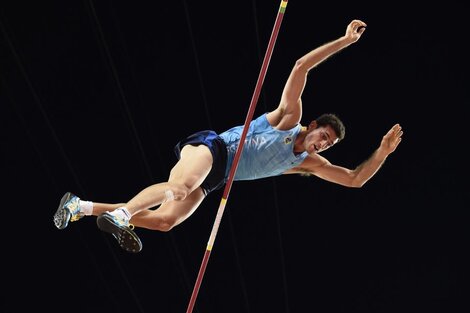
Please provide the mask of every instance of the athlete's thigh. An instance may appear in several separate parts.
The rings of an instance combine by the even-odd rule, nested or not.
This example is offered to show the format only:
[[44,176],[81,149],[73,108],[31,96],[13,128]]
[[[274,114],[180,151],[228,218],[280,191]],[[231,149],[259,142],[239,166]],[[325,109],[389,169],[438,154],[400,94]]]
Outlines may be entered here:
[[185,145],[181,151],[181,155],[180,159],[172,169],[168,181],[171,183],[183,183],[189,188],[191,192],[201,185],[201,184],[207,176],[212,167],[213,160],[212,155],[208,147],[204,145],[195,146],[189,145]]

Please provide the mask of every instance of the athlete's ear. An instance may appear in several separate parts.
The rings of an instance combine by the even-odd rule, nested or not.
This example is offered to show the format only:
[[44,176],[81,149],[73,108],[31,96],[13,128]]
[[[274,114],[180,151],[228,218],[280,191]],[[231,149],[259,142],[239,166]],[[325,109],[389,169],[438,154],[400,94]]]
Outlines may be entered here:
[[308,129],[311,130],[312,130],[318,127],[316,120],[313,120],[309,125]]

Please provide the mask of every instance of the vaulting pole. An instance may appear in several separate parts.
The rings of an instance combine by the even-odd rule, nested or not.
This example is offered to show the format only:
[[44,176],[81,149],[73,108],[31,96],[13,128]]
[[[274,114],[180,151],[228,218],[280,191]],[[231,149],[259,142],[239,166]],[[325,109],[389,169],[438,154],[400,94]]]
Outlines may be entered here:
[[217,213],[204,255],[202,262],[196,281],[190,300],[186,313],[191,313],[193,309],[211,252],[225,208],[229,195],[238,164],[239,159],[243,150],[244,144],[249,127],[252,120],[261,89],[271,57],[287,4],[288,0],[282,0],[279,9],[271,35],[260,72],[251,101],[248,113],[245,120],[244,126],[240,140],[229,175]]

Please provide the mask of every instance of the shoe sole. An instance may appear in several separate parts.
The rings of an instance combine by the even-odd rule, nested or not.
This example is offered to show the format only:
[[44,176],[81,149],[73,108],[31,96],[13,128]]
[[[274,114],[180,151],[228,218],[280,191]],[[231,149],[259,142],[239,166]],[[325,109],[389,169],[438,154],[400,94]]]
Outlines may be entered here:
[[120,247],[128,252],[137,253],[142,250],[142,245],[141,241],[134,231],[129,228],[130,227],[116,225],[110,215],[105,213],[97,217],[97,225],[99,229],[107,233],[112,234],[114,238],[118,241]]
[[73,197],[73,193],[67,192],[62,198],[60,202],[59,207],[55,214],[54,213],[54,218],[53,218],[55,226],[59,229],[64,229],[66,228],[71,217],[71,213],[63,206]]

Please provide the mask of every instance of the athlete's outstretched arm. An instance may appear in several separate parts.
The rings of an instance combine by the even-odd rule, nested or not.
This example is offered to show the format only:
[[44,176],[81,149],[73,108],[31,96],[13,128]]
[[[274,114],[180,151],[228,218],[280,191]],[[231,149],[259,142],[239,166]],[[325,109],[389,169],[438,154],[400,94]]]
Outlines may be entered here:
[[302,103],[301,98],[306,82],[308,72],[313,68],[328,58],[351,44],[356,42],[361,36],[365,30],[366,24],[360,20],[352,20],[349,24],[344,35],[311,51],[297,60],[291,72],[284,88],[279,106],[273,111],[268,114],[268,118],[271,124],[280,129],[288,129],[299,123],[302,115]]
[[[382,138],[380,145],[372,154],[372,155],[353,170],[347,168],[332,164],[325,158],[317,154],[314,155],[310,160],[304,171],[310,173],[328,181],[350,187],[360,188],[377,173],[389,155],[394,152],[402,140],[403,131],[401,126],[399,124],[395,124]],[[295,173],[295,171],[291,171],[291,173]]]

